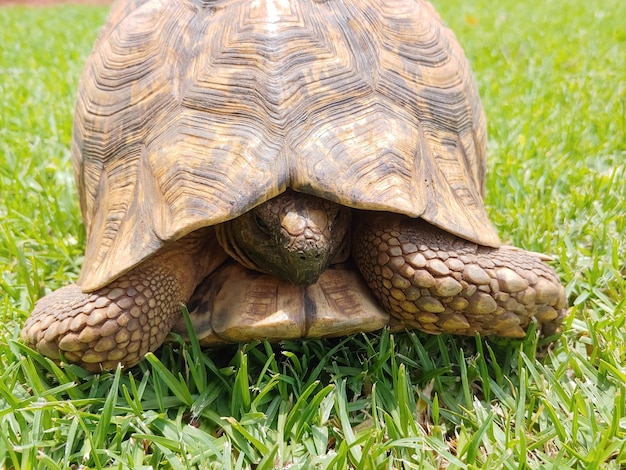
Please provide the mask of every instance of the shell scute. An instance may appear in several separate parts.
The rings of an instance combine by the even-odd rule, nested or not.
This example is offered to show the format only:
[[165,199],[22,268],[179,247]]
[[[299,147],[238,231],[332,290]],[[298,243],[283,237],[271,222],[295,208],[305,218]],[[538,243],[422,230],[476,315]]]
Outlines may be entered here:
[[363,0],[357,2],[288,0],[214,1],[205,9],[195,1],[116,2],[91,56],[79,87],[72,148],[77,182],[88,237],[85,265],[80,281],[85,291],[98,288],[142,262],[161,246],[196,229],[234,218],[290,187],[357,208],[390,211],[424,219],[437,226],[478,243],[494,246],[500,244],[482,205],[486,131],[484,115],[466,59],[454,37],[426,2]]

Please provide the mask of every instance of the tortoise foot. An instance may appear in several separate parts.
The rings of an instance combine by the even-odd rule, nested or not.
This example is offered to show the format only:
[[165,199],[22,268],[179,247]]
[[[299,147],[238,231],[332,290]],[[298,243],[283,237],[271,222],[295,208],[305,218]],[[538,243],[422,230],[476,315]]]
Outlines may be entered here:
[[525,336],[525,330],[534,317],[546,335],[557,331],[566,313],[565,291],[555,273],[538,254],[511,247],[490,248],[478,245],[445,232],[423,221],[400,216],[374,217],[368,219],[355,233],[353,244],[353,255],[368,284],[387,311],[408,329],[416,328],[428,333],[441,333],[494,335],[519,338]]
[[181,312],[176,278],[165,269],[152,266],[134,270],[103,288],[91,293],[83,293],[79,285],[69,285],[51,293],[37,302],[32,314],[27,320],[20,335],[24,342],[44,355],[59,361],[62,355],[66,360],[80,365],[90,371],[115,368],[119,362],[125,366],[135,365],[146,353],[159,347]]

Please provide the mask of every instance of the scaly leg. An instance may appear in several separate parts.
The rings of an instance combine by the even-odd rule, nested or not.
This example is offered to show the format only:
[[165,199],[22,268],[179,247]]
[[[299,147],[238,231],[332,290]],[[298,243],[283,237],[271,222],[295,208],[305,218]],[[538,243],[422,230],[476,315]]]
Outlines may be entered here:
[[353,236],[353,256],[363,276],[382,304],[397,321],[400,327],[411,329],[415,328],[428,333],[441,333],[495,335],[507,337],[523,337],[532,317],[538,321],[546,335],[557,331],[566,313],[566,300],[564,288],[554,272],[545,262],[542,255],[507,246],[496,248],[484,247],[457,237],[420,220],[397,215],[364,215]]
[[159,347],[180,315],[182,303],[187,302],[197,284],[210,272],[223,262],[226,256],[215,240],[213,231],[205,229],[172,244],[124,275],[97,291],[84,293],[76,283],[59,289],[39,300],[21,332],[21,337],[24,342],[50,358],[59,360],[62,354],[68,360],[92,371],[115,368],[119,362],[127,367],[137,364],[146,353]]

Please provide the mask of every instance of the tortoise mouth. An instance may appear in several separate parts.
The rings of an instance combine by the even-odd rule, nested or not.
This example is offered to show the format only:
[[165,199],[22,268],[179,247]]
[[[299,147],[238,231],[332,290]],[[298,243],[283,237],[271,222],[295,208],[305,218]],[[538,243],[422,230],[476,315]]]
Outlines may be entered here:
[[304,287],[314,284],[331,263],[332,259],[330,256],[334,253],[314,251],[304,252],[306,251],[290,252],[286,250],[278,255],[276,262],[273,260],[264,261],[267,272],[273,274],[282,279],[288,281],[297,286]]
[[351,217],[349,208],[314,196],[288,191],[256,207],[239,217],[216,227],[218,240],[227,253],[246,267],[262,272],[272,274],[297,286],[308,286],[315,283],[348,242],[348,234]]

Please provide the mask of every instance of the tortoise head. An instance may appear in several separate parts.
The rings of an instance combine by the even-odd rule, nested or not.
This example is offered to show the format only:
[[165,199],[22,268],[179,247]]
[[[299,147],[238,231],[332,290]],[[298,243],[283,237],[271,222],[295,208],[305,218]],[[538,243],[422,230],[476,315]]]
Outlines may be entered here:
[[223,248],[234,258],[246,267],[275,275],[296,285],[303,286],[315,283],[320,275],[333,262],[343,261],[349,251],[349,239],[347,235],[350,224],[350,210],[346,207],[314,196],[288,191],[256,207],[239,217],[216,227],[218,239]]

